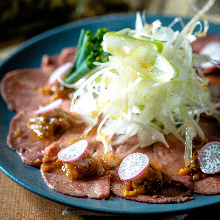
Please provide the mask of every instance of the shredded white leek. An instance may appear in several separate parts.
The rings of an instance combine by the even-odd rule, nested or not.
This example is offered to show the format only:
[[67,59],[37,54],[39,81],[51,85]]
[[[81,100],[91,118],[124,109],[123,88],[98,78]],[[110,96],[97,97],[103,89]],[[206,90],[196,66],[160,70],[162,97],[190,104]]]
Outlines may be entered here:
[[[98,139],[102,141],[104,146],[104,152],[106,153],[112,149],[111,145],[116,145],[124,142],[130,137],[137,135],[139,142],[137,146],[145,147],[159,141],[164,143],[166,147],[169,147],[164,136],[168,134],[172,133],[185,143],[185,163],[188,163],[192,154],[192,140],[197,134],[204,140],[204,135],[198,123],[198,119],[201,113],[212,114],[214,109],[207,86],[208,80],[197,75],[196,71],[193,67],[198,60],[204,60],[204,57],[200,58],[192,53],[190,42],[197,37],[193,33],[194,28],[198,23],[200,17],[204,17],[204,13],[213,5],[214,0],[209,0],[207,4],[202,8],[188,24],[184,25],[181,19],[177,19],[167,27],[162,26],[162,22],[158,20],[149,25],[138,12],[135,30],[127,29],[114,33],[106,34],[103,43],[103,49],[111,53],[108,63],[99,66],[100,70],[95,73],[85,80],[79,88],[73,95],[71,110],[77,112],[83,116],[89,123],[90,128],[98,124],[98,117],[102,116],[102,120],[97,129]],[[172,28],[176,22],[181,22],[183,28],[181,32],[175,31]],[[205,34],[208,26],[206,22],[204,29],[201,33]],[[117,37],[117,41],[113,40]],[[110,140],[114,137],[114,141]]]

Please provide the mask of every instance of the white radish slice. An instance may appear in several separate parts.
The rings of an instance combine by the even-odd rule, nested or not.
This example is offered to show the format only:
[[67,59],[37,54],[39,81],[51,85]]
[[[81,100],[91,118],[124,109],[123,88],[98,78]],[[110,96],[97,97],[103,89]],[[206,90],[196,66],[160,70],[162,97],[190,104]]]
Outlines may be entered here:
[[62,102],[62,99],[60,99],[62,98],[58,99],[43,107],[40,107],[38,110],[34,111],[34,113],[35,115],[43,113],[48,112],[61,106]]
[[81,140],[77,142],[62,150],[58,153],[58,159],[61,161],[65,162],[69,162],[77,160],[84,154],[88,146],[88,142],[85,140]]
[[198,159],[200,164],[200,168],[202,171],[203,172],[209,174],[214,174],[219,172],[220,170],[220,142],[215,141],[213,142],[207,143],[207,144],[203,146],[199,152]]
[[57,80],[57,79],[67,72],[72,66],[73,64],[70,62],[68,62],[64,64],[59,67],[53,72],[49,78],[48,83],[50,84],[48,85],[53,85]]
[[[212,42],[214,43],[210,43],[205,46],[200,52],[200,54],[204,55],[208,55],[209,56],[211,60],[215,60],[217,65],[220,65],[220,42]],[[205,69],[208,72],[212,71],[217,68],[214,64],[210,62],[206,62],[201,64],[201,68]]]
[[126,157],[123,160],[120,165],[118,170],[118,174],[121,180],[128,181],[138,177],[139,176],[140,176],[149,165],[149,159],[147,155],[142,153],[134,153],[130,154]]

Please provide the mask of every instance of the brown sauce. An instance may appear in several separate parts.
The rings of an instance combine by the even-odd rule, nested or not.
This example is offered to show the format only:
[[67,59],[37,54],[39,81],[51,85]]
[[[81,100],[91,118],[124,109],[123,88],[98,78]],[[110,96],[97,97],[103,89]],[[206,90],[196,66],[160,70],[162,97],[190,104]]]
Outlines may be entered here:
[[78,160],[70,162],[63,162],[62,169],[69,178],[74,179],[85,179],[95,175],[101,175],[103,172],[104,171],[100,163],[94,158],[86,151]]
[[55,84],[51,86],[52,85],[47,84],[45,87],[41,87],[39,90],[39,92],[43,95],[47,95],[51,96],[51,101],[61,98],[63,99],[67,99],[69,98],[69,94],[75,91],[75,90],[71,88],[67,88],[60,84],[61,83],[56,82]]
[[62,170],[65,174],[67,176],[71,179],[86,179],[91,178],[95,176],[99,176],[104,175],[119,165],[122,159],[118,157],[115,152],[110,152],[106,154],[99,159],[94,158],[87,150],[78,160],[69,162],[63,162],[58,159],[57,156],[53,157],[44,156],[44,162],[43,160],[42,170],[46,172],[51,172],[56,169]]
[[62,170],[65,174],[67,176],[71,179],[86,179],[92,177],[90,176],[98,175],[102,175],[104,171],[103,167],[102,166],[99,162],[99,161],[94,158],[86,151],[78,160],[69,162],[65,162],[61,161],[55,156],[56,157],[51,157],[45,156],[44,159],[42,169],[45,172],[50,172],[56,169],[58,169]]
[[34,117],[30,118],[28,122],[28,126],[37,137],[39,139],[43,140],[47,139],[51,139],[53,140],[58,138],[69,128],[75,123],[75,121],[72,116],[68,113],[59,108],[54,110],[40,114]]
[[194,182],[195,181],[200,180],[205,178],[206,176],[206,174],[201,171],[199,162],[198,157],[199,152],[200,148],[199,148],[195,150],[194,149],[193,155],[190,161],[190,164],[184,168],[180,170],[180,175],[191,175]]
[[43,161],[44,162],[41,168],[43,172],[49,172],[55,169],[61,169],[62,167],[62,162],[59,160],[58,160],[57,156],[52,157],[44,156]]
[[124,192],[124,196],[133,196],[150,194],[154,195],[159,193],[162,188],[163,188],[164,182],[164,178],[162,173],[150,167],[148,167],[140,176],[132,180],[128,181],[124,181],[124,188],[125,186]]
[[111,151],[109,152],[108,152],[101,157],[100,162],[101,162],[103,166],[106,171],[109,170],[115,169],[120,163],[122,159],[115,153],[116,152]]

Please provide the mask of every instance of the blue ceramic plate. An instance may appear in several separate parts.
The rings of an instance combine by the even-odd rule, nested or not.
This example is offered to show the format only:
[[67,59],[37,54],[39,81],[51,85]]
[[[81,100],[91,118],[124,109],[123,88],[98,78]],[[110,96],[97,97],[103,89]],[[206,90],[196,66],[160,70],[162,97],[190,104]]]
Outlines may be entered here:
[[[6,145],[6,139],[9,128],[10,120],[15,114],[8,110],[6,104],[0,96],[0,110],[1,114],[0,119],[0,169],[4,174],[23,187],[37,194],[54,201],[70,206],[96,211],[123,214],[148,214],[182,212],[187,212],[194,209],[220,204],[220,195],[210,196],[194,195],[194,200],[179,204],[145,204],[121,199],[117,197],[106,200],[98,200],[83,198],[76,198],[61,194],[48,188],[41,176],[39,169],[30,166],[22,162],[18,155]],[[31,39],[22,44],[13,55],[0,65],[0,76],[1,78],[9,71],[20,68],[32,68],[40,66],[42,57],[45,54],[52,55],[60,52],[62,48],[66,47],[75,46],[77,43],[80,31],[82,28],[89,29],[95,32],[97,28],[107,27],[112,31],[119,30],[127,27],[134,28],[135,22],[135,14],[119,14],[88,19],[75,22],[50,30]],[[159,15],[157,16],[147,16],[147,21],[150,23],[159,18],[166,27],[174,18],[170,17],[164,17]],[[215,24],[210,24],[210,33],[216,34],[220,34],[220,26]],[[177,29],[181,26],[175,25]]]

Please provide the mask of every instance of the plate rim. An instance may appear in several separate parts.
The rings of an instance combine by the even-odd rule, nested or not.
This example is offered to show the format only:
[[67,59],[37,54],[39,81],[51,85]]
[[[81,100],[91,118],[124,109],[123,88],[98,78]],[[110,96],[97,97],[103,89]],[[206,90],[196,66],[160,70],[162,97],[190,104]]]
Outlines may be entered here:
[[[188,212],[194,210],[206,207],[207,208],[220,203],[220,199],[219,202],[208,203],[209,205],[198,206],[190,209],[188,208],[180,208],[174,211],[170,210],[164,211],[165,210],[154,212],[147,212],[141,211],[135,212],[126,210],[126,212],[122,211],[109,210],[98,207],[92,207],[88,205],[81,205],[77,206],[77,204],[71,205],[65,200],[58,199],[52,195],[45,192],[35,188],[16,176],[0,163],[0,171],[5,175],[10,178],[10,179],[24,188],[38,195],[53,201],[69,206],[77,207],[78,208],[98,212],[122,214],[149,214],[172,213],[182,213],[186,211]],[[130,13],[116,13],[112,14],[93,17],[67,23],[57,27],[51,29],[37,35],[27,40],[18,46],[12,54],[0,63],[0,69],[12,60],[14,56],[18,54],[26,48],[36,43],[41,41],[41,40],[54,35],[54,34],[58,34],[68,29],[76,28],[79,26],[86,25],[102,20],[109,20],[117,18],[122,19],[127,19],[136,15],[132,12]],[[159,14],[155,14],[149,15],[147,13],[146,18],[156,19],[174,19],[176,16],[167,16]],[[189,17],[183,17],[184,20],[189,20]],[[220,26],[220,25],[213,22],[209,22],[215,25]],[[6,74],[1,74],[0,78],[4,76]],[[78,199],[83,199],[82,197]],[[125,200],[128,201],[130,200]]]

